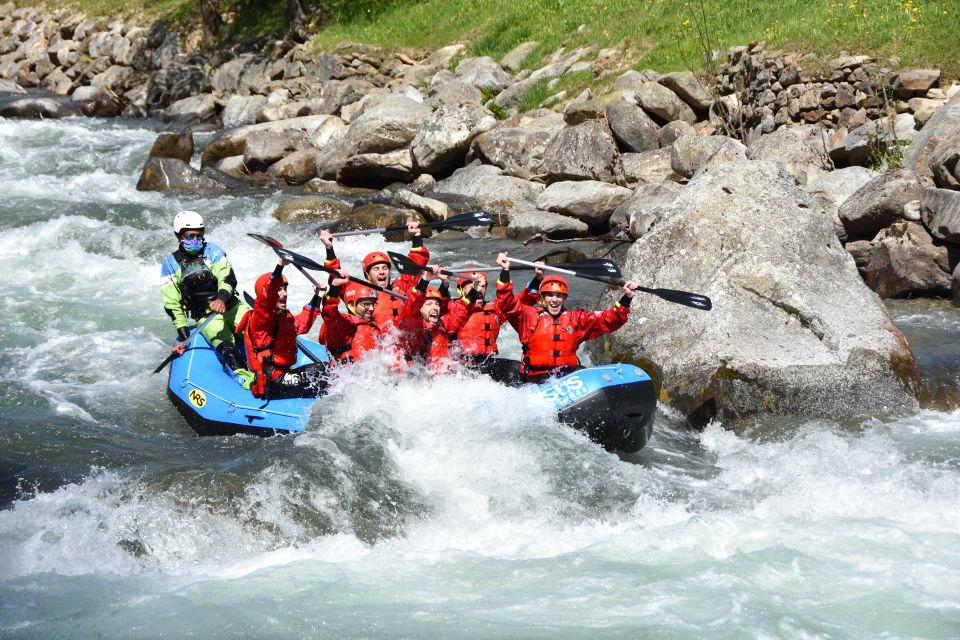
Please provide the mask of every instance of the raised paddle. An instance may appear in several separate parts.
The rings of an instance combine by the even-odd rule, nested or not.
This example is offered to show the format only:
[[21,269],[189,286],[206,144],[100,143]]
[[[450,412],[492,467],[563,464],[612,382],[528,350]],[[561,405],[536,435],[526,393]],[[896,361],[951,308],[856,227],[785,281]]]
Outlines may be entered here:
[[[419,224],[420,228],[464,227],[479,226],[489,226],[494,223],[494,219],[489,213],[482,211],[474,211],[456,215],[441,221]],[[333,233],[332,237],[341,237],[379,233],[385,233],[406,230],[406,225],[381,228],[375,228]]]
[[[709,310],[713,307],[711,300],[706,296],[685,291],[637,286],[637,290],[657,296],[667,301],[703,310]],[[622,277],[617,277],[593,274],[579,271],[575,269],[568,269],[545,265],[538,265],[534,263],[513,258],[509,258],[510,262],[532,267],[585,279],[597,281],[622,287],[625,282]]]
[[[582,273],[601,276],[618,277],[622,276],[618,266],[613,261],[606,259],[585,259],[580,261],[568,263],[560,263],[552,266],[557,268],[575,271]],[[500,271],[500,267],[478,267],[472,268],[467,267],[449,270],[456,274],[476,272],[480,271],[485,272],[495,272]],[[518,265],[517,270],[527,270],[533,268],[526,265]],[[511,258],[511,263],[517,259]],[[540,264],[536,268],[541,268]]]
[[[247,234],[250,236],[270,246],[278,256],[293,264],[315,285],[326,291],[327,287],[318,284],[304,269],[326,272],[330,274],[339,275],[337,270],[318,263],[309,258],[285,249],[279,241],[271,237],[258,234]],[[369,287],[405,301],[406,296],[362,279],[350,276],[349,280]]]
[[[218,314],[212,311],[203,321],[195,325],[190,331],[186,339],[181,342],[188,343],[198,331],[202,331],[205,326]],[[172,351],[167,357],[153,372],[155,374],[163,370],[168,364],[181,355],[179,352]]]
[[[430,270],[429,268],[418,264],[406,256],[396,253],[388,251],[387,253],[400,273],[406,275],[415,275],[421,272]],[[455,276],[475,282],[477,278],[472,276],[468,276],[461,272],[441,269],[439,273],[443,275],[451,276]]]
[[[271,237],[259,234],[248,233],[249,236],[275,249],[278,248],[283,248],[283,245],[277,240]],[[327,290],[327,286],[319,284],[301,265],[294,264],[294,265],[314,287],[323,291]]]

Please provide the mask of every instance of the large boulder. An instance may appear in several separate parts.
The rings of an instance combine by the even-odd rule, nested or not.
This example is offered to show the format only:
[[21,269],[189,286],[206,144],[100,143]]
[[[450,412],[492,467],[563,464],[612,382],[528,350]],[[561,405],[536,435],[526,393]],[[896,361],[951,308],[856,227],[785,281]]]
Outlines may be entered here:
[[248,169],[253,172],[265,171],[272,164],[294,152],[303,150],[308,146],[304,134],[298,130],[287,130],[285,131],[256,131],[249,134],[246,138],[243,152],[244,162]]
[[682,190],[682,186],[674,182],[667,181],[661,183],[645,184],[638,186],[628,198],[616,208],[610,220],[610,226],[612,230],[626,229],[630,236],[634,238],[639,238],[646,234],[659,218],[663,211],[671,205]]
[[551,184],[538,196],[536,203],[538,209],[555,212],[581,220],[597,230],[605,231],[608,227],[610,218],[614,210],[633,193],[630,189],[599,181],[587,180],[583,181],[562,181]]
[[718,135],[701,137],[697,136],[683,136],[677,139],[670,148],[671,169],[678,175],[687,178],[691,178],[707,165],[716,164],[745,159],[746,147],[737,140],[724,136]]
[[136,188],[141,191],[157,191],[205,195],[217,194],[245,187],[245,183],[228,175],[209,167],[199,171],[178,158],[149,158],[144,167]]
[[621,173],[618,163],[619,152],[612,134],[606,125],[597,121],[588,121],[581,124],[560,130],[551,140],[545,149],[539,172],[550,182],[562,180],[596,180],[615,183]]
[[625,153],[620,156],[620,162],[623,174],[623,185],[632,186],[640,184],[657,183],[668,180],[675,176],[671,163],[671,148],[662,148],[640,153]]
[[[631,246],[623,268],[624,274],[648,286],[695,291],[712,297],[713,309],[708,312],[674,304],[654,296],[638,295],[628,325],[591,345],[595,357],[637,363],[653,373],[661,389],[661,399],[700,424],[714,417],[726,421],[768,414],[813,416],[834,420],[850,417],[917,409],[918,370],[911,349],[876,295],[864,285],[851,258],[842,248],[827,216],[784,170],[770,163],[741,160],[707,167],[691,181],[650,231]],[[608,291],[600,306],[613,302],[619,294]]]
[[550,114],[533,116],[529,114],[515,117],[503,122],[499,126],[478,135],[472,142],[466,158],[467,162],[477,159],[486,164],[492,164],[514,175],[521,176],[532,176],[532,169],[542,162],[546,148],[556,133],[564,128],[563,115],[551,111]]
[[272,215],[281,222],[299,222],[317,220],[337,220],[349,215],[351,207],[341,200],[335,198],[322,196],[307,196],[290,199],[279,205]]
[[690,123],[696,122],[697,118],[693,110],[671,90],[666,87],[655,82],[645,82],[636,89],[636,101],[647,113],[665,123],[680,120]]
[[769,134],[760,136],[751,143],[746,152],[748,158],[756,160],[766,160],[781,163],[800,185],[804,185],[830,170],[826,145],[826,133],[816,125],[784,126]]
[[258,95],[252,96],[247,96],[233,95],[228,100],[221,114],[221,120],[224,128],[232,128],[256,123],[260,113],[266,105],[267,99],[263,96]]
[[41,119],[61,118],[80,115],[80,109],[71,102],[60,99],[48,98],[28,97],[14,100],[0,107],[0,116],[10,118]]
[[161,133],[154,142],[149,153],[149,158],[159,157],[168,158],[175,158],[189,164],[191,160],[194,149],[194,143],[191,129],[188,127],[177,133]]
[[868,264],[865,270],[866,283],[883,298],[926,296],[949,296],[951,292],[951,271],[949,265],[949,253],[947,247],[933,239],[923,226],[914,222],[900,220],[881,231],[873,241]]
[[507,236],[522,239],[537,235],[543,236],[550,239],[566,239],[582,237],[589,233],[589,225],[583,221],[557,213],[548,211],[530,210],[517,213],[510,222],[506,230]]
[[487,56],[467,58],[460,61],[455,70],[456,76],[465,82],[476,87],[482,91],[488,91],[496,95],[512,84],[513,80],[511,76],[500,67],[495,61]]
[[868,122],[850,132],[841,142],[830,150],[830,157],[838,166],[857,165],[863,166],[882,161],[886,153],[895,153],[898,147],[908,145],[919,135],[915,128],[915,121],[913,115],[908,113],[902,113],[895,116],[892,123],[887,117]]
[[430,116],[431,112],[430,108],[407,97],[391,94],[382,96],[373,106],[368,108],[358,117],[352,121],[346,133],[346,141],[351,147],[353,154],[385,153],[406,147],[413,139],[422,122]]
[[418,171],[435,175],[450,173],[457,165],[461,166],[470,144],[477,135],[496,127],[497,121],[489,111],[479,105],[465,104],[456,106],[442,105],[421,123],[411,143],[411,150],[414,164]]
[[697,112],[705,112],[713,102],[713,97],[703,86],[691,71],[679,71],[665,74],[659,79],[659,83],[668,88]]
[[312,146],[321,148],[344,134],[345,126],[338,117],[326,115],[315,115],[250,125],[221,131],[207,143],[202,152],[202,166],[212,165],[220,159],[243,154],[247,137],[256,132],[301,132]]
[[933,178],[933,157],[938,148],[943,141],[960,133],[960,91],[942,107],[933,114],[904,153],[903,162],[905,167],[912,168],[927,178]]
[[339,181],[351,186],[374,187],[382,187],[395,182],[411,182],[416,176],[413,164],[413,160],[409,149],[398,149],[393,151],[382,153],[371,153],[357,154],[349,157],[341,168],[337,177]]
[[614,102],[607,107],[605,112],[607,121],[611,131],[619,144],[620,149],[625,152],[642,152],[657,149],[659,145],[659,127],[636,103],[621,99]]
[[921,214],[923,222],[932,236],[939,240],[956,244],[960,244],[960,192],[951,190],[934,188],[924,188],[921,197]]
[[500,226],[506,226],[514,215],[536,208],[536,198],[544,190],[544,185],[506,175],[502,169],[491,165],[479,165],[465,167],[456,171],[449,177],[439,181],[430,187],[423,195],[443,200],[453,199],[471,202],[475,207],[485,210],[498,217]]
[[877,175],[876,171],[861,166],[852,166],[820,174],[813,180],[804,185],[804,189],[814,197],[827,213],[839,221],[838,214],[840,207],[859,189]]
[[904,216],[904,207],[909,203],[920,198],[925,187],[918,173],[910,169],[901,169],[895,172],[877,175],[859,189],[839,208],[838,215],[848,236],[852,239],[865,238],[872,238],[876,233]]

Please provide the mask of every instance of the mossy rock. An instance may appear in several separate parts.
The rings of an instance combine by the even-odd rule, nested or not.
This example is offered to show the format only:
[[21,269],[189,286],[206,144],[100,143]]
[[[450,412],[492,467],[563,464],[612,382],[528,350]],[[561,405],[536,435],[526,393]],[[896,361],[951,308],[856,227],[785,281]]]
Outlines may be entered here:
[[350,213],[350,206],[338,199],[319,196],[309,196],[292,199],[281,204],[272,214],[277,220],[284,223],[320,220],[334,220],[342,218]]

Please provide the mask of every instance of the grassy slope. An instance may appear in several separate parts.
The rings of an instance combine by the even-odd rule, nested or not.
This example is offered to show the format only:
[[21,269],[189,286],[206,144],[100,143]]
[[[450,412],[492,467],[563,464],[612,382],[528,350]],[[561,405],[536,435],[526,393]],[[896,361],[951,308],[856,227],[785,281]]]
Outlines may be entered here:
[[[497,59],[522,41],[537,40],[542,44],[528,60],[529,65],[561,46],[592,45],[600,49],[627,40],[628,66],[666,71],[685,68],[684,57],[698,67],[696,26],[704,14],[713,49],[764,39],[778,48],[816,52],[826,60],[842,51],[899,57],[902,66],[937,66],[948,79],[960,77],[960,56],[956,55],[960,29],[960,1],[951,0],[702,0],[705,11],[701,14],[701,0],[526,0],[511,2],[495,0],[326,0],[332,23],[316,38],[319,50],[328,50],[345,39],[389,46],[433,49],[455,42],[467,43],[472,55],[488,55]],[[143,7],[145,15],[172,17],[181,21],[197,19],[197,0],[141,0],[140,4],[116,0],[73,0],[69,3],[91,13],[128,11],[135,6]],[[240,33],[277,28],[282,0],[221,0],[222,8],[235,8]]]

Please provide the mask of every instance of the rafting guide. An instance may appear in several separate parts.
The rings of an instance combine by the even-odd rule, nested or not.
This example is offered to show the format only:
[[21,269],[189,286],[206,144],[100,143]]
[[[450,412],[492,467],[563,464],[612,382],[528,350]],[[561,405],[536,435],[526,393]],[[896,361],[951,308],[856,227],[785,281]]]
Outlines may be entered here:
[[163,306],[173,323],[178,339],[173,348],[174,353],[183,354],[191,334],[188,324],[188,316],[202,325],[201,332],[214,348],[240,384],[247,390],[254,383],[254,375],[247,367],[244,358],[236,348],[234,334],[248,307],[239,300],[236,293],[237,279],[223,249],[205,239],[205,228],[202,216],[197,212],[186,210],[176,214],[173,223],[174,232],[179,244],[177,250],[167,257],[162,264],[160,287]]

